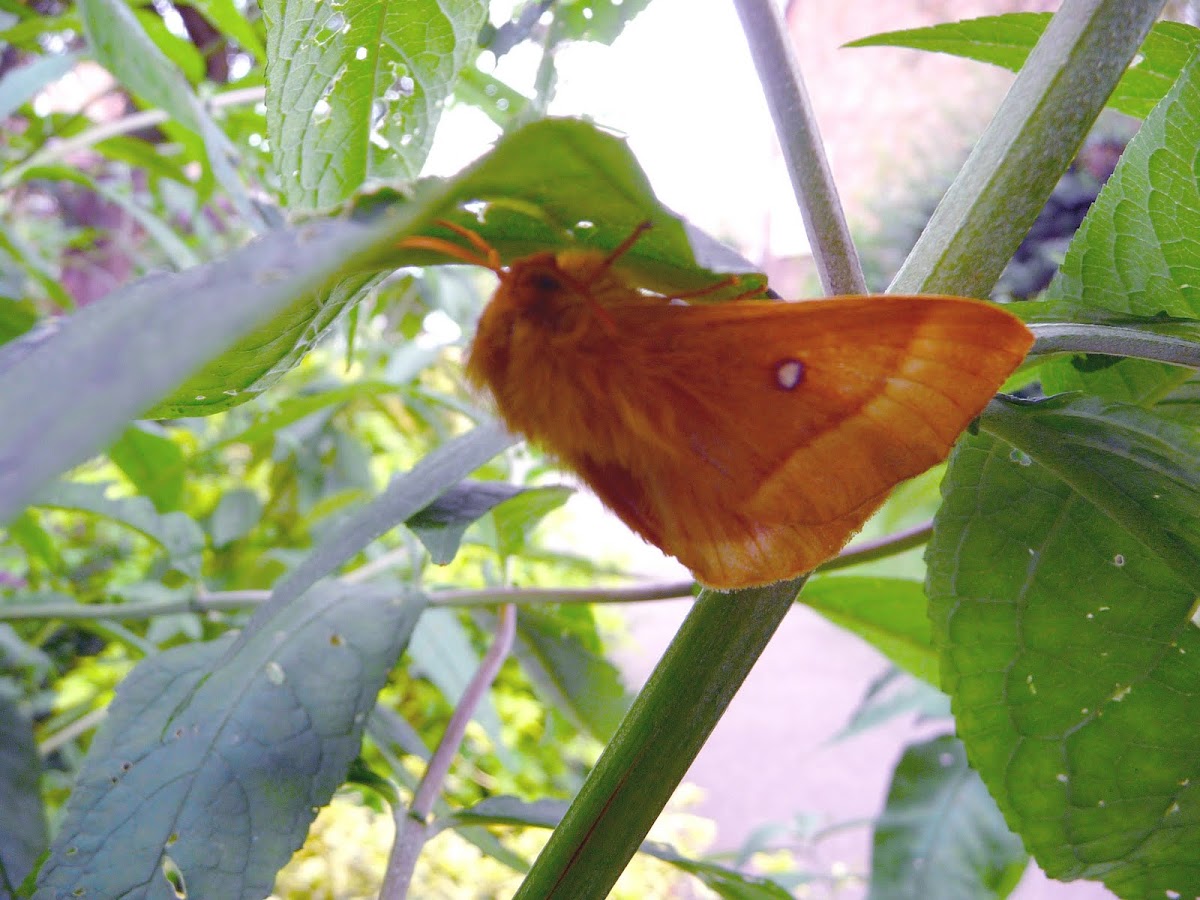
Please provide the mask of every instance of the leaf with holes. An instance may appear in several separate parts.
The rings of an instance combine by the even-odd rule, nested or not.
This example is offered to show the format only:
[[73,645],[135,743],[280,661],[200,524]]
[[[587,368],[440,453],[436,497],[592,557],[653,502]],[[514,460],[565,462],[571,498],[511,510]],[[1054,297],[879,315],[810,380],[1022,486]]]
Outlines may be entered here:
[[391,181],[416,178],[430,149],[441,110],[472,50],[486,16],[487,4],[478,0],[409,0],[403,3],[378,3],[371,0],[336,2],[266,0],[262,5],[268,43],[267,88],[267,119],[274,163],[292,208],[321,209],[346,200],[369,179]]
[[1065,397],[1030,405],[994,404],[981,419],[982,433],[965,436],[955,453],[928,554],[928,593],[944,688],[951,694],[957,725],[971,761],[995,796],[1009,824],[1052,878],[1100,878],[1122,898],[1200,894],[1200,869],[1190,848],[1200,837],[1200,758],[1196,752],[1200,714],[1200,637],[1191,617],[1200,581],[1200,442],[1197,432],[1144,408],[1091,398]]

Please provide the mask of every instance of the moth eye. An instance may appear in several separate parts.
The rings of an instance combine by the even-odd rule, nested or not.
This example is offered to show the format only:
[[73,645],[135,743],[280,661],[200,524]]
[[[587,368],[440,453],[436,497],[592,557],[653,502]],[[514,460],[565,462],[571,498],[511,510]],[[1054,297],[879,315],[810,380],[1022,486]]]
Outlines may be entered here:
[[544,272],[537,272],[531,278],[531,287],[538,292],[547,293],[557,292],[562,289],[562,284],[556,277],[551,274]]
[[778,387],[787,391],[793,390],[803,382],[805,375],[805,366],[802,361],[794,358],[780,361],[775,366],[775,380]]

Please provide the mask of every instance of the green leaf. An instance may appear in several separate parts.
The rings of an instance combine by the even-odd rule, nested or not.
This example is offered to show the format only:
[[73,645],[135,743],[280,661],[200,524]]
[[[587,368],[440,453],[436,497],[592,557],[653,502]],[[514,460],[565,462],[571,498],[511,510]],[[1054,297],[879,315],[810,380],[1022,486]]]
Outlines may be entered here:
[[14,674],[19,670],[26,670],[24,675],[34,681],[39,681],[45,677],[53,664],[50,658],[44,651],[25,642],[10,625],[0,624],[0,669]]
[[[730,900],[787,900],[792,896],[784,888],[769,879],[748,875],[718,864],[684,857],[667,844],[648,841],[641,845],[640,852],[664,861],[694,876],[720,897]],[[442,827],[463,827],[469,825],[502,825],[524,827],[555,828],[567,810],[566,802],[550,800],[526,802],[514,797],[494,796],[437,822]]]
[[562,0],[555,9],[556,23],[561,25],[565,37],[610,45],[623,31],[627,23],[648,6],[651,0]]
[[32,504],[36,506],[84,512],[106,517],[134,529],[163,547],[171,566],[193,578],[199,577],[202,553],[205,545],[204,534],[194,520],[183,512],[171,512],[164,515],[159,515],[149,500],[144,497],[107,497],[108,485],[63,481],[54,483],[41,491]]
[[242,49],[252,54],[258,63],[262,64],[266,63],[266,52],[253,27],[242,14],[232,0],[194,0],[191,4],[196,9],[225,35],[238,43]]
[[863,698],[845,726],[828,740],[830,744],[841,741],[871,729],[900,715],[916,713],[919,720],[925,720],[951,717],[950,698],[927,682],[904,676],[903,671],[892,666],[870,684]]
[[1200,710],[1200,635],[1190,620],[1200,583],[1200,434],[1149,410],[1095,398],[1065,398],[1027,406],[994,403],[982,417],[982,433],[964,437],[954,455],[928,556],[928,591],[944,686],[952,698],[959,736],[1015,831],[1051,878],[1100,878],[1121,897],[1190,896],[1200,893],[1200,874],[1189,848],[1199,835],[1194,753]]
[[1128,3],[1124,0],[1080,0],[1064,6],[1056,15],[963,168],[944,197],[889,290],[902,293],[921,292],[987,297],[1088,133],[1157,17],[1161,4]]
[[[1057,313],[1088,321],[1101,313],[1200,319],[1200,188],[1195,169],[1195,138],[1200,118],[1200,57],[1188,65],[1165,100],[1143,123],[1073,240],[1059,273],[1044,295]],[[1041,367],[1041,376],[1047,393],[1078,389],[1141,403],[1151,402],[1191,376],[1189,371],[1133,359],[1096,371],[1086,371],[1068,361],[1053,361]]]
[[[944,53],[996,65],[1015,72],[1020,70],[1051,19],[1050,13],[1010,13],[921,28],[883,33],[849,42],[846,47],[892,46]],[[1168,92],[1200,43],[1200,29],[1178,22],[1158,22],[1154,26],[1108,100],[1109,108],[1143,119]]]
[[546,702],[554,705],[571,721],[600,741],[609,741],[629,708],[630,700],[619,672],[607,659],[592,652],[551,616],[533,609],[525,609],[520,612],[514,653]]
[[209,527],[213,545],[217,548],[224,547],[249,533],[261,520],[263,512],[263,505],[256,492],[248,489],[236,489],[227,492],[222,496],[213,514]]
[[[349,305],[359,300],[381,278],[372,272],[354,274],[331,284],[317,285],[299,296],[281,313],[243,337],[231,348],[207,365],[146,414],[146,418],[171,418],[212,415],[254,399],[276,383],[314,347]],[[242,284],[241,291],[253,303],[252,285]]]
[[206,78],[206,67],[204,59],[196,45],[185,37],[175,34],[167,25],[163,18],[154,11],[135,7],[133,12],[146,37],[150,39],[166,59],[193,85],[198,85]]
[[346,200],[368,180],[413,180],[420,171],[431,146],[442,106],[449,96],[458,72],[467,62],[487,13],[487,4],[478,0],[417,0],[384,4],[366,0],[352,0],[334,5],[313,0],[264,0],[262,7],[268,35],[267,120],[274,161],[291,208],[321,208]]
[[0,120],[8,119],[17,109],[30,100],[45,87],[62,77],[78,63],[78,55],[69,53],[42,56],[22,66],[9,70],[0,81]]
[[5,812],[0,818],[0,899],[16,896],[11,889],[23,881],[49,843],[48,828],[40,790],[42,767],[28,711],[22,708],[19,691],[9,679],[0,678],[0,808]]
[[969,767],[963,745],[952,736],[943,736],[907,748],[894,773],[884,812],[876,826],[873,847],[870,899],[875,900],[990,900],[1007,897],[1023,873],[1028,859],[1019,839],[1010,832],[979,776]]
[[0,344],[5,343],[29,331],[38,322],[38,315],[33,305],[27,301],[20,301],[0,296]]
[[156,426],[150,423],[134,423],[128,427],[122,435],[108,450],[109,457],[122,471],[138,491],[152,501],[158,512],[163,513],[178,509],[183,491],[186,465],[182,449]]
[[[222,260],[175,275],[150,276],[57,322],[34,340],[29,337],[0,346],[0,442],[0,524],[13,517],[43,483],[110,444],[122,427],[241,335],[313,291],[357,269],[395,241],[410,216],[422,212],[419,204],[369,225],[347,219],[309,224],[295,230],[278,230]],[[238,373],[226,373],[226,385],[239,383]]]
[[[643,222],[653,226],[622,257],[622,267],[645,288],[678,291],[710,287],[726,273],[735,272],[743,276],[739,283],[706,296],[715,301],[767,283],[752,265],[725,246],[683,222],[658,202],[647,178],[625,142],[581,120],[545,118],[504,135],[490,152],[453,180],[425,180],[441,184],[457,198],[462,209],[441,216],[477,233],[496,248],[504,261],[541,251],[570,247],[615,248]],[[402,249],[394,257],[396,265],[458,264],[457,260],[430,251]],[[459,242],[459,236],[444,228],[430,227],[420,233]]]
[[177,870],[189,897],[260,899],[270,892],[276,873],[300,844],[318,808],[327,803],[359,751],[364,723],[424,604],[416,599],[397,602],[395,590],[327,586],[313,590],[294,606],[289,627],[175,648],[144,661],[125,679],[91,748],[38,881],[38,898],[79,895],[169,897],[168,873]]
[[561,485],[526,489],[514,495],[495,508],[492,514],[497,550],[503,556],[517,556],[526,550],[528,533],[549,513],[561,507],[570,497],[573,492],[570,488]]
[[521,493],[522,489],[515,486],[497,482],[463,482],[451,488],[405,523],[422,542],[434,563],[441,565],[449,564],[455,557],[467,528],[498,505]]
[[455,100],[472,105],[484,112],[495,123],[503,128],[523,115],[526,111],[530,102],[529,98],[505,83],[489,74],[482,72],[476,65],[467,65],[462,68],[455,89]]
[[[271,607],[278,612],[320,579],[330,574],[377,538],[409,519],[513,442],[514,438],[498,423],[489,423],[442,445],[426,456],[408,472],[394,478],[384,492],[365,507],[338,524],[287,577],[276,584],[272,596]],[[265,607],[259,613],[265,618],[268,614]]]
[[179,123],[199,136],[203,141],[211,172],[249,222],[257,222],[260,217],[250,200],[231,161],[237,156],[232,146],[211,118],[178,69],[147,34],[134,13],[122,0],[80,0],[78,7],[88,42],[94,56],[124,87],[150,105],[162,108]]
[[[436,199],[422,204],[400,203],[394,194],[371,195],[358,200],[355,213],[365,218],[384,208],[455,221],[478,232],[508,258],[548,249],[584,246],[613,250],[643,221],[655,227],[623,257],[623,264],[647,287],[675,291],[709,287],[727,271],[747,273],[738,284],[712,294],[713,299],[742,292],[766,280],[729,249],[684,224],[657,202],[646,178],[624,142],[586,122],[566,119],[537,121],[502,138],[491,152],[455,179],[426,179],[424,196]],[[258,395],[298,362],[335,321],[339,313],[380,279],[374,271],[315,287],[282,314],[255,331],[189,381],[147,416],[163,418],[205,415],[233,407]],[[448,261],[437,253],[396,248],[391,252],[378,268]],[[455,240],[458,235],[431,226],[421,231]]]
[[272,438],[283,428],[315,413],[333,406],[339,406],[355,400],[377,397],[395,393],[398,387],[390,382],[362,380],[332,388],[285,398],[258,415],[252,424],[217,443],[212,450],[236,443],[253,445]]
[[932,684],[938,684],[937,656],[932,645],[924,589],[922,583],[904,579],[849,576],[824,576],[808,580],[798,600],[831,621],[864,639],[892,661],[912,674]]

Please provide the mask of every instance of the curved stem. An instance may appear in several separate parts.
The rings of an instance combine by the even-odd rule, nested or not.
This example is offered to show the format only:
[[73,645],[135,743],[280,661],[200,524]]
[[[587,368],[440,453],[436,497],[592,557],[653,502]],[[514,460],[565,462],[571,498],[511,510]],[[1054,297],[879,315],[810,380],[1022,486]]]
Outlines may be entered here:
[[442,738],[431,758],[407,810],[395,809],[396,835],[383,885],[379,894],[380,900],[402,900],[406,897],[418,857],[428,837],[430,816],[463,740],[468,723],[487,692],[512,648],[516,627],[516,607],[510,604],[501,608],[496,624],[493,641],[453,713]]
[[929,541],[933,531],[933,521],[929,520],[913,527],[844,550],[835,557],[818,567],[816,571],[822,573],[843,569],[866,562],[887,558],[925,544]]

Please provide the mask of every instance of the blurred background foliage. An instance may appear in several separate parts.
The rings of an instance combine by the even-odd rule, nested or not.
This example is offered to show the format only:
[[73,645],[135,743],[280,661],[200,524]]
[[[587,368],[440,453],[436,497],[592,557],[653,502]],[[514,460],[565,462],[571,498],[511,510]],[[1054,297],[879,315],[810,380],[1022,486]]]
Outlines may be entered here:
[[[47,828],[52,826],[113,689],[139,660],[172,646],[215,637],[243,625],[264,593],[353,509],[459,429],[473,400],[460,375],[461,342],[485,296],[486,282],[454,271],[400,272],[384,280],[263,396],[211,417],[134,422],[104,456],[90,462],[0,532],[0,606],[42,604],[46,614],[0,620],[0,687],[37,738]],[[61,317],[144,275],[187,268],[243,245],[257,227],[218,184],[199,135],[143,103],[90,57],[85,17],[106,14],[101,3],[0,0],[0,342],[35,341]],[[455,809],[501,794],[529,800],[571,797],[629,701],[605,649],[621,631],[620,617],[600,607],[546,604],[522,619],[522,636],[468,734],[443,800]],[[279,877],[276,897],[372,897],[391,842],[376,777],[411,787],[485,648],[492,622],[485,613],[440,608],[426,616],[384,690],[350,788],[316,820],[308,845]],[[115,0],[183,76],[238,154],[238,174],[263,221],[276,224],[284,189],[272,163],[263,90],[267,35],[257,4],[233,0],[125,5]],[[469,528],[453,563],[430,567],[428,547],[402,528],[385,535],[352,563],[428,589],[589,585],[619,569],[544,543],[539,524],[565,501],[566,492],[552,491],[503,501]],[[1130,132],[1113,121],[1087,146],[1004,276],[1001,292],[1020,299],[1042,290]],[[497,57],[523,42],[611,41],[646,3],[600,4],[591,18],[575,3],[545,24],[546,3],[529,2],[483,29],[482,48]],[[504,897],[521,877],[450,831],[428,847],[413,890],[417,896]],[[861,241],[872,288],[883,288],[915,241],[945,182],[931,171],[892,209],[875,211],[883,227]],[[476,107],[504,126],[539,113],[552,89],[553,67],[541,71],[528,96],[469,66],[451,102]],[[494,460],[480,477],[541,485],[561,483],[537,452],[522,447]],[[902,703],[880,704],[892,682],[867,698],[849,728],[866,727],[901,710],[946,714],[939,694],[917,690]],[[911,485],[876,527],[888,528],[926,517],[936,505],[936,474]],[[614,897],[667,896],[684,875],[640,859]],[[702,855],[712,837],[705,823],[686,817],[669,820],[664,835],[684,854]],[[44,840],[8,855],[0,897],[11,895]],[[529,860],[544,838],[534,830],[506,840],[510,850]],[[74,605],[126,604],[121,616],[59,614]],[[793,870],[777,880],[792,889],[805,879]],[[894,573],[903,559],[880,565]]]

